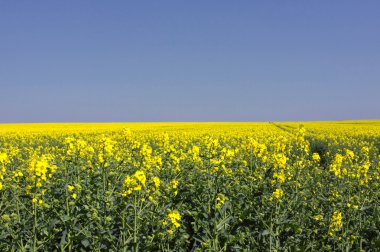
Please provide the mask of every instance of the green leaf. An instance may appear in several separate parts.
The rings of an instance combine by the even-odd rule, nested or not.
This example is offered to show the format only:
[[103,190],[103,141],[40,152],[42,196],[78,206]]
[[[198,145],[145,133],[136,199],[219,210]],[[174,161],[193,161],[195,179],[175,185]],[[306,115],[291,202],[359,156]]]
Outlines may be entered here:
[[85,248],[89,247],[90,243],[87,239],[85,239],[81,241],[81,243]]
[[63,245],[67,243],[66,238],[67,230],[64,230],[61,237],[60,244],[61,245]]
[[232,216],[230,216],[226,218],[221,221],[221,222],[217,224],[217,230],[220,231],[224,226],[226,224],[232,219]]
[[269,230],[265,230],[260,234],[263,236],[269,235],[270,234]]

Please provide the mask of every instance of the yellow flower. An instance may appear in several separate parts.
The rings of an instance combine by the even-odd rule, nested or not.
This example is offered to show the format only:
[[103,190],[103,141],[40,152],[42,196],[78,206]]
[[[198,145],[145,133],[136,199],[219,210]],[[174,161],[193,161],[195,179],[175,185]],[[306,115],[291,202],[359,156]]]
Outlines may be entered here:
[[[145,188],[146,182],[146,177],[144,172],[142,171],[137,171],[131,176],[126,176],[124,180],[124,184],[123,186],[126,190],[123,192],[122,193],[123,196],[127,196],[131,194],[134,191],[138,191],[142,190],[142,184]],[[139,183],[140,181],[140,185]]]
[[287,159],[288,159],[284,154],[280,153],[281,154],[277,154],[274,156],[276,163],[279,168],[285,168],[286,166]]
[[141,185],[137,185],[132,189],[135,191],[140,191],[142,189]]
[[343,160],[343,156],[339,154],[336,154],[336,155],[333,162],[332,163],[329,168],[330,172],[333,172],[335,175],[336,176],[340,178],[342,177],[342,173],[341,168]]
[[72,196],[73,199],[76,199],[77,198],[77,194],[75,193],[73,193]]
[[19,181],[22,176],[23,178],[23,173],[20,171],[14,171],[13,174],[12,178],[17,181]]
[[68,192],[72,192],[75,187],[71,185],[68,185],[67,188]]
[[222,207],[224,204],[227,198],[222,194],[218,194],[216,198],[216,206],[218,209]]
[[282,189],[277,189],[271,194],[277,199],[279,199],[283,197],[284,193]]
[[5,153],[0,153],[0,165],[5,165],[9,163],[10,161],[7,154]]
[[131,178],[130,176],[126,176],[124,180],[124,187],[130,187],[135,183],[135,179]]
[[137,170],[133,176],[144,186],[145,186],[146,182],[146,177],[144,172],[140,170],[138,172]]
[[346,149],[346,156],[350,159],[352,160],[353,159],[355,155],[353,151]]
[[179,181],[177,180],[172,180],[170,183],[172,189],[176,189],[178,187]]
[[362,153],[365,155],[368,155],[369,153],[369,148],[367,147],[362,147],[361,152]]
[[284,170],[281,170],[277,172],[274,172],[273,176],[274,182],[273,180],[274,184],[276,182],[279,184],[281,184],[285,182],[286,180],[285,174]]
[[167,232],[170,236],[171,235],[174,233],[174,230],[172,229],[168,229]]
[[153,180],[154,185],[157,189],[160,185],[160,179],[158,177],[154,177]]
[[181,220],[181,216],[179,212],[176,210],[172,211],[170,211],[168,215],[168,217],[173,225],[173,226],[177,228],[181,226],[180,225],[179,221]]
[[336,232],[340,230],[343,224],[343,221],[342,212],[338,211],[335,211],[332,216],[330,222],[330,226],[329,235],[334,236]]
[[47,177],[51,177],[51,174],[55,172],[56,170],[56,166],[54,165],[50,165],[49,162],[51,158],[49,155],[42,155],[40,158],[32,157],[28,168],[31,180],[36,186],[38,188],[42,187],[42,183],[43,181],[47,181]]
[[319,154],[317,153],[313,153],[312,158],[312,160],[318,163],[319,163],[321,159]]

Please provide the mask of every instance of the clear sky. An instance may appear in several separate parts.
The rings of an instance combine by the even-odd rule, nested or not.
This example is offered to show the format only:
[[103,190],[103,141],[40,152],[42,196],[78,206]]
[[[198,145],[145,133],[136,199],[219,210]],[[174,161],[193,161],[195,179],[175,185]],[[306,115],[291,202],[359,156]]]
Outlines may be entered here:
[[380,119],[380,1],[342,1],[222,1],[177,1],[115,1],[76,0],[68,1],[33,1],[0,1],[0,122],[125,121],[251,121]]

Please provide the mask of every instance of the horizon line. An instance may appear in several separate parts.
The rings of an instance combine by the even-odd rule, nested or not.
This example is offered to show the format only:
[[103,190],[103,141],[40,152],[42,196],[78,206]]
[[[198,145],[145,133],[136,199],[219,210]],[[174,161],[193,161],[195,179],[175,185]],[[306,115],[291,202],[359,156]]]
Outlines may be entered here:
[[289,123],[296,122],[294,123],[311,122],[333,122],[356,121],[380,121],[380,119],[340,119],[336,120],[282,120],[276,121],[272,120],[268,121],[269,120],[247,121],[227,121],[229,120],[223,121],[46,121],[24,122],[0,122],[0,124],[62,124],[66,123],[69,124],[89,124],[102,123],[106,124],[117,123],[123,124],[124,123],[148,123],[146,124],[155,123],[281,123],[285,122]]

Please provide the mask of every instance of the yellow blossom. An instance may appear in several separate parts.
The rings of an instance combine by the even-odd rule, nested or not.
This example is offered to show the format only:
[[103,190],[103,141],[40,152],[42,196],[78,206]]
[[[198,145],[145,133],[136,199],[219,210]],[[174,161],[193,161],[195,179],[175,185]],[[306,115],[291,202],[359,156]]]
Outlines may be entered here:
[[318,163],[319,163],[321,159],[318,153],[313,153],[312,158],[312,160]]
[[272,194],[276,199],[279,199],[283,197],[284,195],[284,193],[282,189],[277,188]]
[[144,172],[140,170],[138,171],[136,171],[134,175],[135,179],[136,178],[144,187],[146,183],[146,177]]
[[160,179],[158,177],[154,177],[153,180],[154,185],[157,189],[160,185]]
[[224,204],[227,198],[226,197],[226,196],[220,193],[219,193],[216,198],[216,208],[221,208]]
[[169,212],[168,216],[171,222],[176,228],[180,227],[180,225],[179,221],[181,220],[181,216],[179,212],[176,210],[172,211],[169,211]]
[[68,185],[67,188],[68,192],[72,192],[73,191],[75,187],[71,185]]
[[330,222],[330,224],[329,235],[334,236],[336,232],[340,230],[342,228],[343,222],[342,212],[338,211],[335,211],[332,216]]
[[170,182],[171,188],[176,189],[178,187],[179,181],[177,180],[173,180]]

